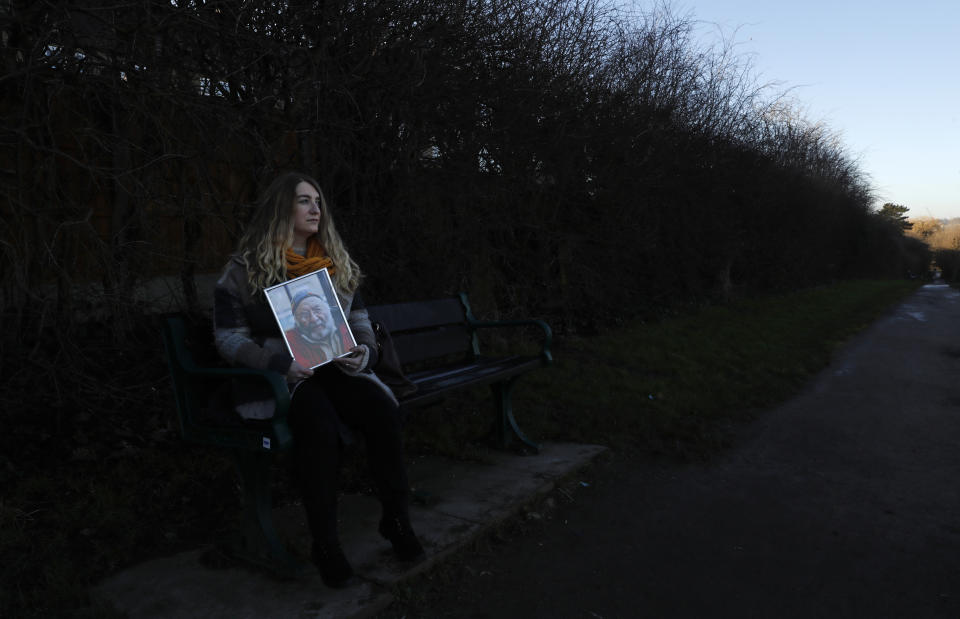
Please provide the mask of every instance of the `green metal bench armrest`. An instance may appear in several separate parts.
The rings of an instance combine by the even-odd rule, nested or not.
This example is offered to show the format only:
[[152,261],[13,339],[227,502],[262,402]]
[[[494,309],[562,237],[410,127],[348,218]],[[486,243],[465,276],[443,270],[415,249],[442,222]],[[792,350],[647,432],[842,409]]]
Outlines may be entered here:
[[290,393],[284,376],[274,371],[239,367],[225,368],[203,367],[197,365],[186,346],[185,327],[183,319],[178,316],[169,316],[164,322],[164,343],[171,372],[177,394],[177,403],[180,414],[181,429],[186,435],[211,428],[188,417],[183,407],[195,405],[188,402],[191,397],[187,387],[188,379],[207,378],[221,380],[228,380],[232,378],[242,378],[264,381],[268,387],[275,406],[274,415],[268,420],[278,448],[284,448],[293,441],[286,419],[290,403]]
[[546,322],[536,319],[516,319],[514,320],[488,321],[469,321],[469,325],[473,328],[491,328],[514,327],[532,326],[539,327],[543,333],[543,339],[541,343],[541,350],[540,355],[543,361],[544,365],[549,365],[553,360],[550,348],[552,344],[552,330]]
[[467,297],[466,293],[460,293],[460,299],[464,306],[466,319],[468,324],[472,329],[489,328],[522,327],[532,326],[540,328],[543,334],[540,356],[544,366],[551,364],[553,360],[550,348],[552,344],[552,330],[546,322],[538,319],[518,319],[491,321],[480,321],[474,318]]
[[184,374],[197,377],[230,378],[252,377],[265,380],[272,392],[272,398],[276,406],[273,419],[285,418],[289,409],[290,397],[289,388],[284,376],[273,370],[260,370],[248,368],[215,368],[199,367],[190,362],[192,367],[181,365],[181,369]]

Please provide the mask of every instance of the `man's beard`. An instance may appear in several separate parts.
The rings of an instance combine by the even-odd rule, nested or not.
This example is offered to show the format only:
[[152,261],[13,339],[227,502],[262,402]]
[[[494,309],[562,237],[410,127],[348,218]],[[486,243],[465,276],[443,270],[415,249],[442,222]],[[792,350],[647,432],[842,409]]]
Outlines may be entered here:
[[321,342],[329,338],[333,331],[333,326],[329,323],[325,323],[325,324],[304,329],[305,328],[300,329],[301,334],[307,339],[312,341]]

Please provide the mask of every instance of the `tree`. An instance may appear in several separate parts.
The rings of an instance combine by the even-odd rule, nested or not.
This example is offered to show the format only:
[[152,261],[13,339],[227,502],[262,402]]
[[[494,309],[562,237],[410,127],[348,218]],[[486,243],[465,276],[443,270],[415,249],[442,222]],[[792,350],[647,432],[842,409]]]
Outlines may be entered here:
[[922,217],[911,220],[912,227],[909,235],[926,241],[932,236],[940,232],[943,227],[940,221],[932,217]]
[[907,211],[909,211],[908,207],[898,204],[888,202],[883,205],[878,212],[879,216],[896,224],[904,230],[909,230],[913,228],[913,225],[906,216]]
[[938,250],[943,249],[947,250],[960,251],[960,223],[948,223],[929,235],[927,240],[931,248]]

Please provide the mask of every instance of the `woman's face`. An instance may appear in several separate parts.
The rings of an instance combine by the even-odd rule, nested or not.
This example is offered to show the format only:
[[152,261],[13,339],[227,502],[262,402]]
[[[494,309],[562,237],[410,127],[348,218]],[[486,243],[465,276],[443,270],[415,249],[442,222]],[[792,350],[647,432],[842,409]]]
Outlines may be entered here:
[[301,248],[305,247],[308,238],[317,232],[321,216],[320,199],[319,193],[310,183],[303,181],[296,186],[294,201],[294,247]]

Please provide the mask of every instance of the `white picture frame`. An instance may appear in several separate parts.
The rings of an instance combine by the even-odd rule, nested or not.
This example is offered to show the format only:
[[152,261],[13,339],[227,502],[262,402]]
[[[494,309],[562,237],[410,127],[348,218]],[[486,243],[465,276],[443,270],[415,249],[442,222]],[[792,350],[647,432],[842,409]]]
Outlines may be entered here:
[[[336,358],[347,354],[357,344],[337,296],[328,270],[324,268],[263,290],[291,355],[301,366],[313,369],[324,365]],[[324,313],[329,314],[329,320],[325,320]]]

